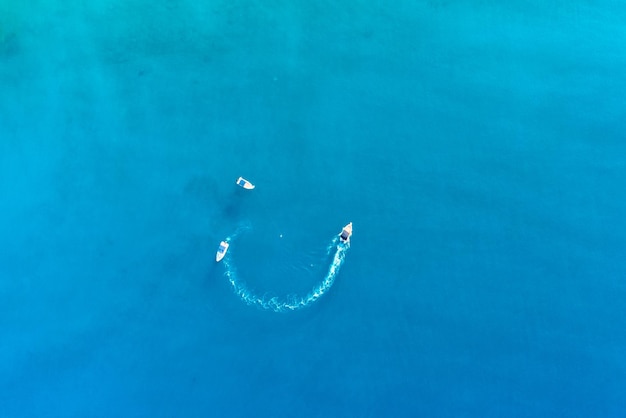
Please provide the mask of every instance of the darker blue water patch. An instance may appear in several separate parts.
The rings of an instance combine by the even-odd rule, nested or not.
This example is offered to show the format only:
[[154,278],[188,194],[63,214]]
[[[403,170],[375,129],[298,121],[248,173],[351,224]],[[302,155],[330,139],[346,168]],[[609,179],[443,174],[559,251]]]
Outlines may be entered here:
[[18,55],[20,50],[18,38],[16,33],[10,32],[11,33],[0,32],[0,56],[7,60]]

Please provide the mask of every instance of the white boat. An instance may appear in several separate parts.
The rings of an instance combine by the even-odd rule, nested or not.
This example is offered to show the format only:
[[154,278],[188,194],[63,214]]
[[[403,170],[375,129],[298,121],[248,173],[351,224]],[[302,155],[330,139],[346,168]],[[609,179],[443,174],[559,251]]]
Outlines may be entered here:
[[343,243],[348,243],[352,234],[352,222],[351,222],[344,227],[339,235],[340,239]]
[[221,242],[217,251],[216,256],[216,262],[217,262],[221,261],[224,257],[229,247],[229,243],[225,241],[221,241]]
[[245,189],[251,190],[255,188],[255,185],[254,185],[249,181],[243,178],[244,177],[239,177],[237,181],[236,180],[236,184]]

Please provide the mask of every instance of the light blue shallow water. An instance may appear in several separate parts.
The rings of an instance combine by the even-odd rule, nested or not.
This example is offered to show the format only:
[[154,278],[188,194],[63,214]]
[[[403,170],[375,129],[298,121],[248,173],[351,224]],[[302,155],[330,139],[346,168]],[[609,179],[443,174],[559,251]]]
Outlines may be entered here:
[[[522,417],[623,416],[626,406],[626,263],[623,252],[626,244],[626,145],[623,123],[626,113],[626,6],[620,2],[442,2],[283,2],[57,2],[0,2],[0,416],[433,416]],[[248,305],[232,290],[244,284],[249,294],[281,301],[302,301],[329,276],[334,254],[341,254],[338,271],[324,293],[302,310],[278,313]],[[355,223],[350,251],[338,252],[330,243],[349,220]],[[219,241],[235,233],[226,263],[214,263]],[[255,191],[245,192],[233,183],[240,174],[257,184]]]

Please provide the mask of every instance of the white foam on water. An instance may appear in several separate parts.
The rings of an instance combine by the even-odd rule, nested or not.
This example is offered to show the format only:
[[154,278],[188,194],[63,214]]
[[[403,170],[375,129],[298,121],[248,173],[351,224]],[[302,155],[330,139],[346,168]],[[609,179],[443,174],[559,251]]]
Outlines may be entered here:
[[[346,255],[350,245],[343,243],[335,236],[327,248],[327,254],[331,254],[334,248],[335,251],[326,275],[306,296],[290,295],[283,298],[275,296],[261,295],[256,293],[247,286],[244,281],[239,279],[236,269],[233,265],[230,252],[228,253],[223,262],[226,268],[225,275],[232,286],[235,293],[240,297],[242,301],[249,305],[276,312],[286,312],[299,310],[308,306],[315,302],[331,288],[338,273],[345,260]],[[241,230],[239,230],[232,236],[227,239],[229,241],[235,238]]]

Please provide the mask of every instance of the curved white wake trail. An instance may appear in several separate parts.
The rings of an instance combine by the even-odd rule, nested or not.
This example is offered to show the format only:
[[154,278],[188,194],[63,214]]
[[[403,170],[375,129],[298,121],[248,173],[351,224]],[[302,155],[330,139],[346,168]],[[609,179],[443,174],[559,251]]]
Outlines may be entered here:
[[247,223],[239,226],[238,227],[233,234],[227,237],[226,240],[228,242],[232,241],[234,239],[241,233],[247,230],[249,230],[253,228]]
[[[276,312],[295,311],[306,307],[315,302],[331,288],[338,273],[345,260],[346,254],[349,248],[349,244],[341,243],[336,236],[327,247],[327,254],[330,254],[334,248],[335,252],[327,273],[323,280],[312,289],[307,295],[302,297],[293,295],[285,298],[260,296],[256,294],[248,288],[244,282],[238,279],[236,270],[230,261],[230,257],[228,253],[224,260],[224,264],[226,268],[225,274],[233,288],[234,292],[247,304],[257,306],[263,309]],[[230,239],[234,238],[238,234],[235,233]]]

